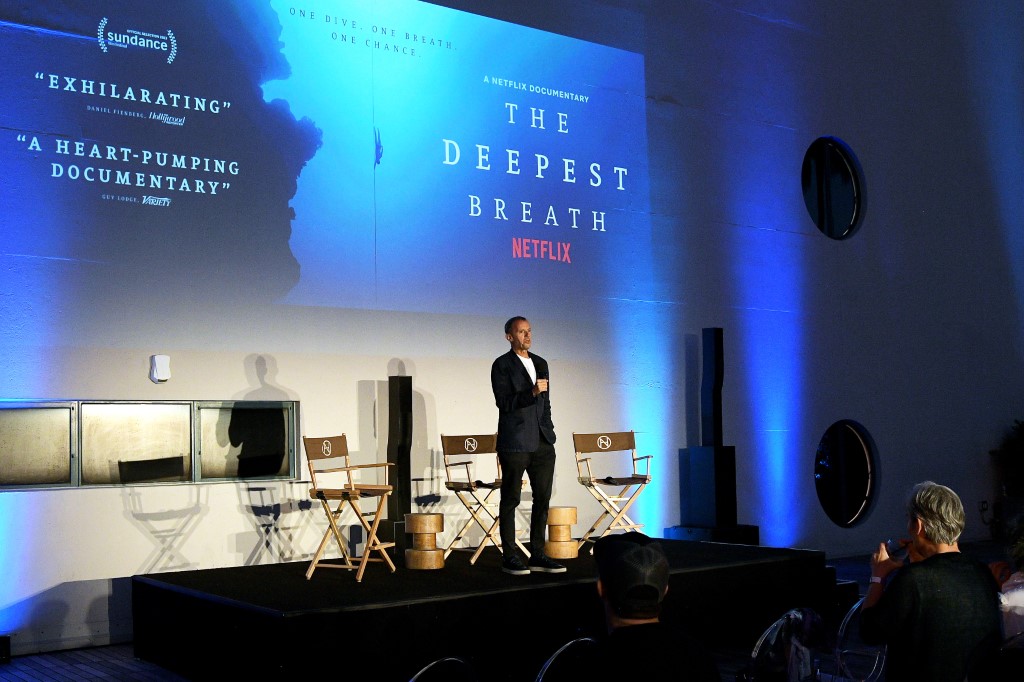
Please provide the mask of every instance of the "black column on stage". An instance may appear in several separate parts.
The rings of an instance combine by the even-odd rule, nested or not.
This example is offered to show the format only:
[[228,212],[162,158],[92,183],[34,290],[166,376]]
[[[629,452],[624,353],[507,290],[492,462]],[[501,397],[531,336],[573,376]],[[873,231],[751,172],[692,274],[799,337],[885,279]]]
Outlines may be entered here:
[[412,392],[412,378],[408,376],[389,376],[389,383],[387,461],[395,465],[389,469],[389,480],[394,489],[388,500],[387,513],[387,521],[382,521],[381,527],[385,532],[380,536],[395,543],[394,554],[392,558],[397,565],[403,566],[407,537],[405,530],[405,514],[412,512],[411,487],[411,449],[413,429]]
[[700,437],[702,446],[720,446],[723,439],[721,406],[724,369],[723,330],[719,328],[703,328],[702,333],[702,349],[701,402],[701,432]]
[[[736,525],[735,447],[723,445],[722,412],[722,389],[724,374],[723,330],[719,328],[703,328],[702,333],[701,424],[701,447],[690,452],[691,468],[703,473],[699,478],[711,478],[713,485],[709,490],[714,496],[706,506],[713,510],[713,517],[706,519],[714,527],[731,527]],[[703,469],[711,469],[706,474]]]
[[759,534],[757,526],[737,525],[735,447],[723,445],[722,414],[722,389],[724,374],[723,330],[719,328],[703,328],[702,333],[702,367],[700,401],[700,445],[680,450],[679,474],[680,478],[680,511],[681,525],[666,529],[666,537],[673,539],[709,540],[745,544],[759,544]]

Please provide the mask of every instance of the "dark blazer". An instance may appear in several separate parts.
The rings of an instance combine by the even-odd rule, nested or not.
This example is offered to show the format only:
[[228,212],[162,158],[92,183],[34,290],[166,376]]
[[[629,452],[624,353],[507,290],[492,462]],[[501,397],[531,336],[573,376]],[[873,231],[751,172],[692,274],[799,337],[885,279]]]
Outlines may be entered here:
[[[491,371],[492,389],[499,412],[497,434],[497,451],[502,452],[535,452],[539,447],[541,433],[548,443],[554,445],[556,437],[551,417],[549,392],[544,392],[535,397],[532,393],[534,384],[522,362],[512,349],[493,361]],[[538,378],[549,378],[547,361],[530,352],[529,357],[533,360]]]

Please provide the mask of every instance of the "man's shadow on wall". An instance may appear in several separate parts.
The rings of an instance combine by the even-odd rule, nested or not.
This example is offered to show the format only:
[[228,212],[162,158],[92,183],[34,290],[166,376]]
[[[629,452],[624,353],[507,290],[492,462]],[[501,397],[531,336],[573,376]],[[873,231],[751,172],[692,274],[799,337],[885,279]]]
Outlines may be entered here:
[[[288,450],[287,443],[288,434],[285,409],[254,406],[242,408],[237,407],[231,410],[227,433],[231,446],[239,448],[237,477],[248,478],[283,475],[288,473],[286,466]],[[235,399],[245,401],[287,401],[291,399],[287,391],[275,384],[277,372],[276,360],[272,356],[253,354],[246,357],[244,363],[249,384],[254,387]]]
[[[293,498],[275,482],[256,482],[251,479],[288,476],[290,472],[291,435],[287,421],[287,412],[279,403],[293,400],[291,393],[277,384],[277,365],[274,356],[251,353],[243,362],[249,388],[232,397],[236,404],[221,414],[227,416],[228,425],[217,428],[218,439],[227,438],[222,444],[238,449],[236,476],[241,479],[238,489],[242,511],[252,522],[257,535],[255,540],[246,534],[243,544],[250,549],[243,561],[245,566],[261,563],[268,557],[272,560],[292,560],[303,556],[297,537],[301,531],[304,512],[313,506],[311,500]],[[241,401],[253,404],[240,406]]]

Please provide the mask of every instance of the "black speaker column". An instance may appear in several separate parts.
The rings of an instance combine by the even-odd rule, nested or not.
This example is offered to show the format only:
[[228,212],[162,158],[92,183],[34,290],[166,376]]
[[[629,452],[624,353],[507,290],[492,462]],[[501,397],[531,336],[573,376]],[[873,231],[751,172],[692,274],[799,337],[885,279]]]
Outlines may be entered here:
[[388,541],[396,542],[392,558],[398,567],[404,564],[404,560],[407,538],[405,531],[405,514],[412,512],[411,497],[411,451],[413,428],[412,389],[412,378],[408,376],[389,376],[387,461],[393,464],[389,471],[389,481],[395,489],[388,500],[387,511],[387,521],[382,521],[380,527],[384,532],[379,535]]
[[722,445],[722,390],[724,371],[723,330],[719,328],[703,328],[702,333],[702,368],[700,401],[701,445],[680,450],[679,474],[680,480],[680,513],[681,525],[666,529],[666,537],[672,539],[708,540],[743,544],[759,544],[759,534],[757,526],[737,525],[736,471],[735,447]]
[[701,416],[701,446],[714,446],[721,444],[723,438],[722,425],[722,389],[724,370],[723,330],[719,328],[703,328],[702,335]]

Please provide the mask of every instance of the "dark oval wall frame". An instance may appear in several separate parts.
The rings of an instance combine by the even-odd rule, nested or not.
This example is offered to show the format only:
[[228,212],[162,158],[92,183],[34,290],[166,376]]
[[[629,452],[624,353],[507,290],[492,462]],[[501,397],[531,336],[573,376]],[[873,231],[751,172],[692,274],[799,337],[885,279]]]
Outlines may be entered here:
[[819,443],[815,458],[814,476],[817,495],[822,508],[831,520],[842,528],[849,528],[862,520],[873,502],[876,485],[876,451],[874,443],[867,429],[853,420],[844,419],[833,423],[826,431]]
[[813,222],[823,234],[832,239],[843,240],[853,235],[860,224],[864,209],[864,185],[862,169],[851,149],[842,141],[833,137],[820,137],[812,143],[805,154],[801,175],[801,183],[805,205]]

